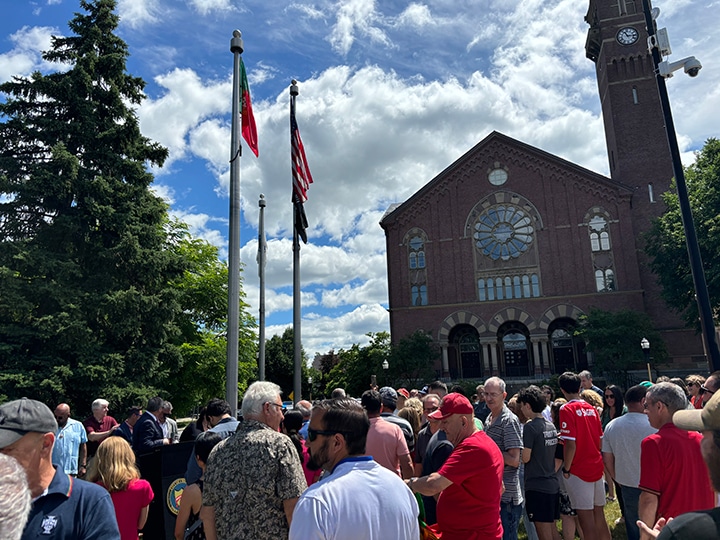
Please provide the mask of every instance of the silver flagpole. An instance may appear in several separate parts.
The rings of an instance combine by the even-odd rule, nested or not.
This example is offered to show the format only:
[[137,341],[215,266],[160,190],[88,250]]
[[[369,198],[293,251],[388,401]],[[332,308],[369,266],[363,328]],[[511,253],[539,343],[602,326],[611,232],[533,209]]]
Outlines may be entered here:
[[[300,274],[300,246],[297,223],[295,222],[299,217],[293,203],[293,218],[294,222],[293,231],[293,329],[294,351],[294,402],[296,403],[302,399],[301,380],[301,369],[302,365],[301,346],[301,297]],[[295,112],[295,99],[299,92],[295,80],[293,80],[290,89],[290,106],[291,120]],[[292,162],[292,122],[290,127],[291,141],[291,164]],[[293,190],[293,202],[295,198]]]
[[264,220],[264,214],[266,202],[263,194],[260,194],[259,205],[258,249],[259,296],[259,337],[258,358],[259,380],[264,382],[265,378],[265,276],[266,254],[267,246],[265,237]]
[[229,251],[228,308],[226,379],[226,399],[230,405],[233,417],[236,417],[238,402],[238,368],[239,346],[239,328],[240,234],[240,158],[242,151],[240,140],[241,128],[240,111],[241,113],[240,76],[241,55],[243,51],[243,42],[240,30],[234,30],[230,45],[230,49],[234,56],[232,104],[230,179]]

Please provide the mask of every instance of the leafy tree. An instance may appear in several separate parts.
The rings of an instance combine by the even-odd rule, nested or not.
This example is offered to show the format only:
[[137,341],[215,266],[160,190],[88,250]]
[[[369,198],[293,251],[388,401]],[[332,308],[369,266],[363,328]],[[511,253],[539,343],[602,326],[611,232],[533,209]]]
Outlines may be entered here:
[[[224,397],[227,342],[226,338],[228,295],[228,265],[219,259],[217,248],[204,240],[191,237],[185,224],[174,222],[170,226],[174,248],[188,265],[182,276],[172,284],[179,292],[179,302],[183,310],[176,319],[181,332],[175,342],[180,348],[183,364],[176,369],[165,388],[172,398],[175,410],[181,414],[185,414],[206,403],[213,397]],[[241,396],[251,381],[257,378],[256,354],[257,348],[256,322],[248,312],[244,292],[241,287],[238,387]]]
[[[294,333],[292,327],[287,327],[281,336],[276,335],[266,340],[265,357],[266,379],[279,385],[282,389],[284,399],[289,400],[291,394],[294,390]],[[301,347],[302,370],[301,377],[303,398],[309,395],[309,388],[307,380],[309,373],[305,351]]]
[[[696,162],[685,169],[686,182],[709,292],[714,317],[717,322],[720,305],[720,141],[712,138],[707,140],[702,150],[696,153]],[[663,289],[663,296],[670,307],[681,313],[689,326],[699,327],[699,317],[677,193],[673,189],[662,196],[668,209],[654,224],[647,236],[647,252],[652,258],[651,268],[658,277]]]
[[419,330],[409,336],[402,339],[392,347],[389,362],[389,373],[394,386],[401,387],[408,387],[421,386],[425,382],[436,379],[435,372],[433,368],[434,361],[438,358],[439,352],[438,348],[434,343],[431,336]]
[[596,370],[604,373],[610,379],[623,383],[628,370],[644,367],[645,358],[640,346],[641,339],[646,338],[651,343],[653,363],[661,363],[667,360],[667,351],[660,335],[649,316],[644,313],[628,310],[611,312],[593,308],[588,315],[580,317],[580,325],[576,333],[586,341],[588,351],[593,353]]
[[114,0],[79,1],[83,10],[69,24],[73,36],[53,38],[51,50],[42,55],[45,60],[71,66],[67,71],[17,78],[0,86],[6,100],[0,106],[0,354],[0,393],[12,398],[29,395],[51,404],[66,400],[79,412],[88,410],[91,400],[101,396],[115,403],[135,402],[160,389],[183,362],[177,342],[181,292],[171,285],[182,277],[186,267],[182,254],[169,243],[166,205],[148,189],[153,179],[146,165],[162,165],[168,150],[141,135],[133,108],[144,99],[144,81],[126,73],[127,45],[114,33],[118,23]]
[[349,395],[359,396],[370,387],[370,378],[372,374],[376,375],[379,387],[390,383],[389,373],[385,373],[382,367],[383,361],[389,360],[390,350],[390,336],[388,332],[366,333],[371,341],[367,346],[361,347],[356,343],[348,350],[341,349],[338,353],[339,361],[331,370],[327,377],[326,389],[332,390],[337,387],[343,387]]

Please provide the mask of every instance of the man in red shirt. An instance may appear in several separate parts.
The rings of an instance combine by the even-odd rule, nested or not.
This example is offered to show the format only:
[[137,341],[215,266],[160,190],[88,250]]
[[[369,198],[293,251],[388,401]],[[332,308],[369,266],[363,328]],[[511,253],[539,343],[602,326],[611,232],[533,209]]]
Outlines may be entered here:
[[641,444],[641,451],[639,515],[640,520],[651,527],[661,517],[666,519],[674,518],[684,513],[708,509],[714,507],[714,498],[701,450],[702,435],[698,432],[681,430],[673,424],[672,420],[674,412],[685,410],[687,401],[682,389],[673,383],[663,382],[650,387],[646,395],[644,407],[650,423],[658,432],[645,438]]
[[432,529],[441,534],[443,540],[501,540],[503,533],[499,510],[504,466],[503,456],[496,444],[483,432],[478,430],[473,420],[474,414],[473,408],[466,396],[456,393],[449,393],[443,399],[440,408],[428,416],[441,421],[441,428],[455,447],[452,453],[439,471],[420,478],[413,478],[405,482],[411,490],[430,497],[440,493],[437,505],[437,524]]
[[579,397],[581,386],[580,376],[571,372],[565,372],[558,378],[561,390],[568,402],[560,408],[560,436],[564,441],[564,454],[563,475],[572,506],[576,511],[586,540],[611,540],[611,535],[604,515],[605,495],[603,480],[604,467],[601,451],[602,428],[596,409]]
[[87,432],[88,441],[87,446],[87,454],[88,458],[93,458],[100,443],[113,433],[119,426],[118,422],[111,416],[108,415],[109,403],[106,399],[96,399],[92,404],[92,415],[82,422]]

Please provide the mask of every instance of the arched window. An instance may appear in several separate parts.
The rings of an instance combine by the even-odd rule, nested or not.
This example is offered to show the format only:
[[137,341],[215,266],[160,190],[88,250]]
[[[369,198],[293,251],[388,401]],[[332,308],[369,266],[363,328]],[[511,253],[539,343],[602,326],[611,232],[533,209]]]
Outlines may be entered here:
[[537,274],[533,274],[531,277],[532,291],[532,296],[534,297],[538,297],[540,296],[539,287],[539,279]]
[[418,267],[417,264],[417,253],[415,252],[410,252],[409,255],[409,268],[411,269],[415,269]]
[[404,241],[407,250],[409,273],[409,282],[412,306],[424,306],[428,304],[428,295],[425,246],[427,242],[427,236],[420,228],[412,228],[406,235]]
[[483,279],[479,279],[478,282],[478,296],[480,301],[485,301],[487,297],[486,292],[485,284],[485,280]]
[[521,288],[520,281],[520,277],[518,276],[514,276],[513,279],[514,293],[514,297],[517,298],[522,298]]

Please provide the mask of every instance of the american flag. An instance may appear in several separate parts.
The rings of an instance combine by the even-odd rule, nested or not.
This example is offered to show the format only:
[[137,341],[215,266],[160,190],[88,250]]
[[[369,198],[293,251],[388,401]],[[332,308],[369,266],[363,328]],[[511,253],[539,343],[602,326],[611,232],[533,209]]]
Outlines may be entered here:
[[300,135],[293,108],[291,111],[291,152],[293,185],[293,202],[304,203],[307,199],[307,192],[313,181],[307,162],[303,144]]

